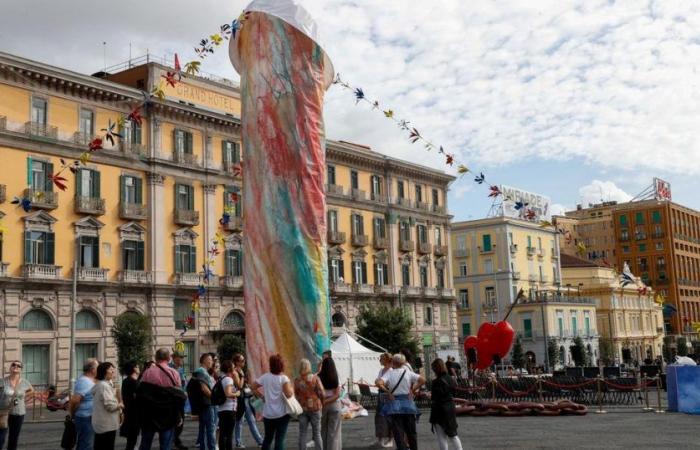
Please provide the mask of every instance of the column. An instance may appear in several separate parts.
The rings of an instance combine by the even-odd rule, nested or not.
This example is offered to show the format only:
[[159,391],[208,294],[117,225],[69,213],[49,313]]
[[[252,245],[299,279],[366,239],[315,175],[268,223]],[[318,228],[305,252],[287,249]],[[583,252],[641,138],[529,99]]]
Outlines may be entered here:
[[153,279],[156,284],[167,284],[170,274],[165,272],[166,253],[165,242],[165,234],[163,226],[166,222],[164,207],[164,179],[162,175],[152,172],[147,174],[149,194],[150,221],[148,229],[149,236],[148,243],[148,258]]
[[162,130],[161,123],[159,119],[154,117],[151,121],[151,125],[152,147],[149,153],[151,157],[164,158],[167,156],[162,153]]

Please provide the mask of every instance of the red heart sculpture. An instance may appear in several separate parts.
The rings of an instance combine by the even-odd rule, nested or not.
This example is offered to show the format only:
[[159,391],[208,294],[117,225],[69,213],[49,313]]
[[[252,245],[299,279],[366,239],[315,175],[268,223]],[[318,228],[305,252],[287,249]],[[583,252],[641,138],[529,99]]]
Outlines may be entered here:
[[503,359],[510,351],[514,338],[515,332],[511,325],[506,321],[501,321],[496,324],[494,332],[491,339],[495,341],[495,352]]
[[477,353],[477,358],[476,369],[487,369],[493,362],[496,356],[501,359],[505,357],[510,350],[514,336],[514,331],[511,325],[507,321],[502,321],[495,324],[487,322],[482,324],[479,329],[477,336],[470,336],[464,341],[465,353],[471,348],[475,348]]
[[469,349],[472,348],[476,348],[477,344],[477,340],[478,341],[476,336],[470,336],[466,338],[464,342],[465,352]]

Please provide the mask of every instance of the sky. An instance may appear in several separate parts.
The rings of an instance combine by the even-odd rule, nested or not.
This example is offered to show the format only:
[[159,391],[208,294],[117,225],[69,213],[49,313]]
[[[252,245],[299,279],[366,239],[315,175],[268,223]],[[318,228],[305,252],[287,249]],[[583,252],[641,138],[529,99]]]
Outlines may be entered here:
[[[341,77],[380,102],[380,108],[390,109],[475,172],[483,172],[489,184],[504,184],[549,196],[557,212],[604,200],[628,201],[651,184],[655,175],[671,182],[674,201],[700,210],[697,178],[700,172],[700,1],[497,0],[470,2],[459,0],[435,0],[410,7],[406,0],[299,0],[317,20],[323,45]],[[194,58],[194,44],[240,14],[248,1],[123,0],[109,3],[101,0],[0,0],[0,50],[88,74],[129,59],[149,52],[169,58],[176,51],[183,62]],[[325,111],[327,135],[332,139],[358,142],[384,154],[455,173],[440,156],[408,141],[407,133],[366,104],[355,105],[353,94],[334,85],[327,93]],[[487,186],[475,184],[470,173],[451,183],[448,205],[456,220],[484,218],[491,207]],[[203,71],[238,80],[223,48],[202,64]]]

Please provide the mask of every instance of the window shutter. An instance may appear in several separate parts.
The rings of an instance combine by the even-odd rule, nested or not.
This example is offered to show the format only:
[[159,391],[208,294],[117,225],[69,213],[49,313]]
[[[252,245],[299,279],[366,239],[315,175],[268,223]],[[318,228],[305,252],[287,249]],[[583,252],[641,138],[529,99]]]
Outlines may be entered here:
[[25,231],[24,234],[24,260],[25,264],[31,264],[33,263],[32,259],[31,246],[31,232],[29,231]]
[[351,262],[352,283],[355,284],[357,284],[356,267],[357,262],[353,261],[354,262]]
[[223,140],[222,140],[221,144],[222,152],[222,160],[225,165],[229,164],[231,162],[229,159],[229,155],[227,149],[227,141]]
[[92,190],[91,194],[93,198],[100,198],[100,182],[101,178],[100,176],[100,172],[95,170],[91,170],[92,180]]
[[142,205],[143,204],[142,189],[142,179],[139,177],[134,177],[133,180],[134,180],[135,190],[135,196],[136,204]]
[[49,265],[54,265],[55,238],[54,233],[45,233],[45,263]]
[[193,152],[193,137],[191,133],[187,132],[185,134],[184,132],[185,138],[185,153],[192,154]]
[[195,273],[196,271],[196,247],[194,246],[190,246],[190,268],[189,272],[191,273]]
[[231,254],[232,250],[225,250],[224,255],[225,269],[225,273],[228,277],[232,275],[232,269],[230,260],[232,255]]
[[234,158],[233,163],[239,163],[241,159],[240,156],[240,145],[238,142],[234,142],[233,145],[234,154],[233,157]]
[[76,194],[75,192],[76,197],[78,197],[82,196],[82,171],[87,169],[80,169],[75,172],[76,184]]
[[45,191],[48,192],[53,192],[53,181],[51,180],[51,176],[52,176],[54,172],[53,167],[54,167],[52,163],[46,163],[45,165],[46,169],[46,173],[47,175],[45,179]]
[[383,266],[383,283],[384,285],[388,285],[388,265],[386,264],[382,264]]
[[173,151],[177,153],[179,151],[181,151],[181,149],[178,149],[178,138],[179,130],[175,129],[174,129],[172,134],[173,144]]
[[344,263],[343,259],[339,259],[341,260],[338,260],[338,272],[339,278],[343,278],[343,280],[345,280],[344,271]]
[[27,157],[27,185],[32,188],[33,182],[33,176],[32,165],[33,161],[31,157]]
[[175,248],[175,273],[182,273],[181,249],[181,245],[176,245]]
[[379,285],[378,266],[377,262],[373,264],[373,269],[374,283],[375,285]]
[[194,187],[192,186],[187,186],[188,190],[188,209],[190,210],[194,210]]
[[361,264],[362,274],[362,284],[367,284],[367,266],[366,262],[362,262]]
[[364,235],[364,223],[363,216],[359,215],[358,216],[359,230],[359,234],[362,235]]
[[122,175],[120,177],[120,202],[125,204],[126,202],[126,176]]
[[95,237],[93,238],[92,239],[92,251],[93,261],[94,267],[100,267],[99,258],[99,238]]
[[176,183],[174,187],[174,201],[175,209],[180,209],[180,206],[178,202],[179,200],[179,192],[180,184],[178,184]]
[[145,270],[145,255],[144,242],[142,241],[137,241],[136,246],[136,270]]

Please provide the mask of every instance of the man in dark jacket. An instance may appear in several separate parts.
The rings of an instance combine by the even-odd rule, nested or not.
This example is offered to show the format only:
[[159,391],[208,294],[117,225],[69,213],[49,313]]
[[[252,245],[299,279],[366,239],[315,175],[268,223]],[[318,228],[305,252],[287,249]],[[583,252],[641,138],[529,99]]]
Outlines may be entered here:
[[186,396],[181,387],[179,372],[168,366],[170,358],[170,350],[166,348],[159,348],[156,353],[156,364],[145,370],[136,394],[136,401],[140,412],[141,436],[140,450],[150,450],[156,431],[159,436],[160,450],[171,450],[175,427],[183,422],[182,411]]

